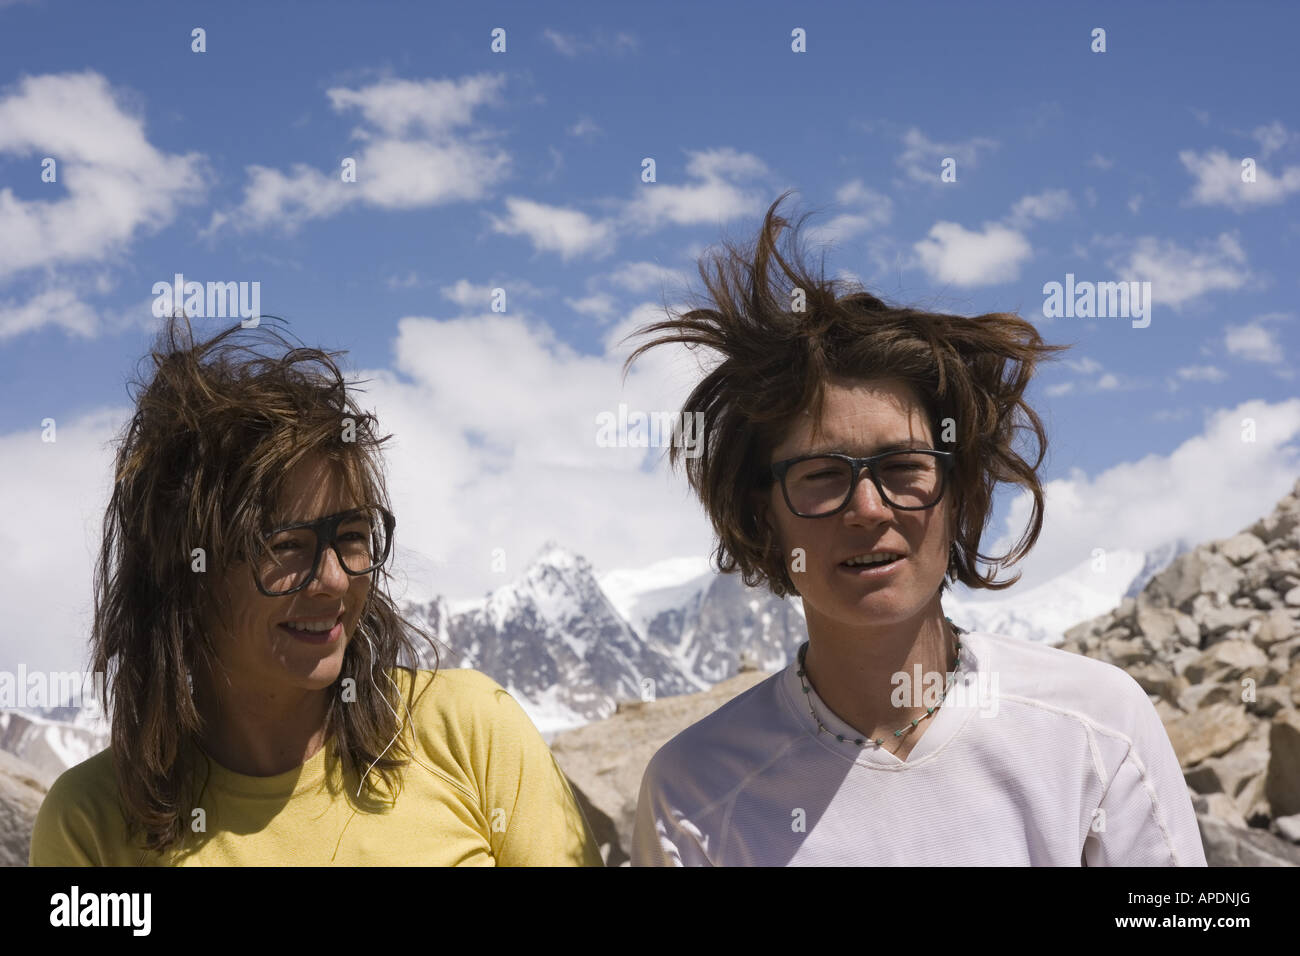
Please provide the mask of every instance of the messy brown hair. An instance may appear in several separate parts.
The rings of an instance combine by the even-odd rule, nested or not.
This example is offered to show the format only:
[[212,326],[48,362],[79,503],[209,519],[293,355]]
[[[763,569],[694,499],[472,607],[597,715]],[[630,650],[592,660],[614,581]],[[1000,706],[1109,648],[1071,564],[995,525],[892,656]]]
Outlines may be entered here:
[[[95,671],[106,674],[111,704],[111,748],[119,796],[131,838],[141,833],[145,849],[160,852],[186,839],[188,819],[204,783],[206,758],[196,746],[203,724],[192,683],[196,674],[221,674],[211,626],[229,610],[218,571],[256,554],[271,526],[289,470],[307,455],[323,454],[354,500],[389,508],[380,448],[392,435],[377,436],[375,417],[359,409],[332,357],[345,353],[293,346],[264,316],[252,331],[237,325],[196,344],[187,318],[169,317],[150,354],[154,366],[148,381],[136,380],[135,413],[117,443],[113,491],[104,517],[102,545],[96,567],[92,649]],[[424,631],[403,619],[387,592],[387,566],[375,571],[357,633],[365,638],[348,644],[340,678],[354,679],[355,701],[331,693],[325,729],[344,768],[365,776],[366,801],[395,792],[411,751],[399,733],[399,693],[384,675],[400,665],[412,679],[421,658],[407,630],[429,642],[437,668],[437,647]],[[204,549],[208,573],[195,573],[191,560],[194,548]],[[259,336],[269,339],[275,352],[263,355],[254,347]],[[247,345],[231,338],[243,330],[255,340]]]
[[[1071,346],[1045,344],[1033,325],[1017,315],[999,312],[970,317],[888,305],[854,280],[826,279],[822,268],[815,276],[805,264],[798,231],[806,215],[790,230],[789,250],[783,255],[777,245],[790,222],[776,212],[789,190],[770,206],[752,249],[724,241],[724,252],[704,255],[697,264],[708,298],[691,311],[668,309],[669,319],[640,327],[629,338],[664,333],[634,349],[624,365],[624,374],[643,352],[665,343],[708,348],[717,361],[686,399],[681,415],[704,413],[697,455],[686,459],[688,481],[706,509],[718,539],[713,558],[719,572],[740,572],[746,586],[766,585],[776,597],[798,593],[770,527],[756,514],[755,500],[771,486],[770,456],[804,410],[820,419],[828,379],[899,380],[912,385],[925,410],[937,449],[956,452],[949,483],[956,530],[941,594],[953,578],[972,588],[1005,589],[1020,579],[994,580],[999,567],[1016,563],[1034,546],[1042,526],[1043,492],[1038,473],[1048,443],[1039,417],[1023,398],[1038,360]],[[977,551],[998,481],[1022,486],[1034,499],[1028,529],[1008,554],[994,559]],[[1039,451],[1032,465],[1012,448],[1017,430],[1033,431]],[[668,452],[674,467],[685,453],[676,440]],[[978,572],[977,559],[994,565],[987,575]],[[798,289],[803,292],[803,311],[794,310]],[[948,422],[954,437],[942,439]]]

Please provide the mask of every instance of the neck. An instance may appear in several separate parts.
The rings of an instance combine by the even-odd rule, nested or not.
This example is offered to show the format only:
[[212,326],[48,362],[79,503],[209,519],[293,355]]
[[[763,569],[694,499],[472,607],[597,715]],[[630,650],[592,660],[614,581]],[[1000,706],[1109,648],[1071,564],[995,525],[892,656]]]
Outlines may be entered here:
[[204,730],[198,742],[204,751],[221,766],[234,772],[251,776],[272,776],[300,767],[324,747],[328,691],[278,687],[272,689],[242,687],[220,675],[195,675],[196,704],[204,720]]
[[[937,679],[936,698],[947,685],[947,676],[956,664],[954,635],[937,598],[912,618],[877,626],[856,627],[823,617],[804,602],[810,642],[805,657],[806,678],[823,702],[835,715],[868,738],[892,740],[894,731],[907,727],[927,713],[926,705],[913,706],[913,700],[927,700],[926,690]],[[896,674],[906,674],[904,706],[894,706],[890,698],[900,692]],[[903,736],[910,745],[931,722],[925,719]],[[923,682],[913,695],[912,689],[918,664]]]

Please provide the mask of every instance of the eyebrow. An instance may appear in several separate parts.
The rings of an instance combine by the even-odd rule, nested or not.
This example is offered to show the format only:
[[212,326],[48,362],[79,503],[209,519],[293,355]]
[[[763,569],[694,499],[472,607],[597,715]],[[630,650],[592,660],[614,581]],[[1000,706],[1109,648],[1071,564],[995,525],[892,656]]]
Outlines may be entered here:
[[[334,512],[309,519],[291,519],[287,518],[279,522],[273,524],[273,529],[291,528],[298,525],[308,524],[341,514],[351,514],[365,511],[363,506],[345,509],[340,512]],[[356,518],[360,519],[364,516],[358,513]]]
[[[927,449],[931,447],[928,443],[921,439],[910,439],[906,440],[898,440],[876,446],[865,451],[860,457],[867,457],[892,451],[923,448]],[[833,453],[847,454],[853,457],[859,457],[858,453],[848,446],[840,444],[820,444],[806,451],[800,453],[800,457],[807,455],[817,455]]]

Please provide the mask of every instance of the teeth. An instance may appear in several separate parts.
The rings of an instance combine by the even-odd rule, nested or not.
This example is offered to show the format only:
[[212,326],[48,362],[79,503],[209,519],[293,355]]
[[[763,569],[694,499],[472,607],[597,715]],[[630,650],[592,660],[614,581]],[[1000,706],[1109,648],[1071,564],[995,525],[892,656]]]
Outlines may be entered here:
[[336,622],[332,622],[324,624],[309,624],[300,622],[298,623],[291,623],[287,625],[293,629],[317,633],[326,632],[332,629]]
[[900,556],[880,552],[867,555],[855,557],[848,560],[845,563],[851,566],[857,566],[870,565],[888,562],[895,559]]

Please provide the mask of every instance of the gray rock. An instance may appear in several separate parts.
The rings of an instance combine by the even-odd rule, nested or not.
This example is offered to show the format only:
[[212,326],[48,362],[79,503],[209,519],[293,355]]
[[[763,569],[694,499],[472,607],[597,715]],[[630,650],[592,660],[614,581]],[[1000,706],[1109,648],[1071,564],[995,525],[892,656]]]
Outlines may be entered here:
[[1102,648],[1104,658],[1117,666],[1126,668],[1137,663],[1148,661],[1152,655],[1152,651],[1141,638],[1112,638],[1105,641]]
[[47,791],[44,781],[46,774],[22,760],[0,749],[0,866],[26,866],[28,862],[32,830],[36,815]]
[[1258,687],[1256,691],[1256,700],[1246,702],[1247,711],[1263,719],[1270,719],[1283,709],[1292,705],[1292,693],[1290,688],[1284,685]]
[[1252,638],[1257,645],[1264,649],[1268,649],[1273,645],[1294,638],[1300,638],[1300,625],[1292,614],[1283,608],[1273,608],[1265,614],[1259,628]]
[[1276,818],[1273,822],[1276,832],[1285,839],[1291,842],[1300,844],[1300,813]]
[[1300,848],[1264,830],[1233,826],[1208,815],[1198,815],[1197,818],[1208,865],[1212,867],[1247,867],[1300,866]]
[[1264,616],[1260,610],[1252,606],[1248,608],[1225,606],[1208,609],[1200,620],[1201,631],[1207,640],[1221,636],[1227,632],[1246,628],[1253,619],[1263,620]]
[[1182,690],[1175,701],[1179,709],[1189,714],[1203,707],[1225,703],[1233,703],[1238,699],[1234,688],[1229,685],[1213,682],[1205,682],[1191,685]]
[[1254,727],[1254,723],[1240,704],[1224,702],[1204,707],[1167,725],[1166,729],[1181,766],[1189,767],[1207,758],[1225,753],[1248,736]]
[[1292,495],[1283,499],[1272,513],[1260,519],[1247,530],[1266,544],[1288,538],[1300,527],[1300,510],[1297,510],[1296,497]]
[[1270,723],[1269,744],[1270,757],[1265,785],[1265,792],[1272,814],[1275,818],[1300,813],[1300,713],[1293,709],[1286,709],[1275,716]]
[[1227,640],[1214,644],[1184,670],[1182,675],[1193,685],[1209,680],[1221,682],[1236,680],[1250,667],[1262,667],[1268,663],[1268,655],[1251,642],[1243,640]]
[[1217,544],[1215,549],[1234,565],[1241,565],[1259,553],[1265,551],[1265,543],[1249,532],[1243,532]]

